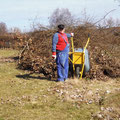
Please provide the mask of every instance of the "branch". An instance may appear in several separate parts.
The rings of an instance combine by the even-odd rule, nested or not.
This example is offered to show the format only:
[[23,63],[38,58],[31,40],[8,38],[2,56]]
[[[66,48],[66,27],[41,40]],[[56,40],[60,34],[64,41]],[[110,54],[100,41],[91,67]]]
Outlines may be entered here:
[[101,21],[105,19],[107,15],[108,15],[112,12],[116,10],[117,9],[114,9],[110,11],[105,15],[103,15],[105,16],[93,24],[94,25]]
[[104,17],[94,23],[92,23],[94,24],[88,27],[92,27],[96,24],[103,20],[112,12],[116,10],[117,9],[114,9],[108,12],[108,13],[104,15]]

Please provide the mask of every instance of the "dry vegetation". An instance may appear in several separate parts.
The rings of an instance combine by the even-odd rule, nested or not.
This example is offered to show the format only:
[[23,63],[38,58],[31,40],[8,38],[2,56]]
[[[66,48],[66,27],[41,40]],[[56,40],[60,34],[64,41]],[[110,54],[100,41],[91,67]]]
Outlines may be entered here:
[[0,50],[0,89],[1,87],[0,94],[0,120],[56,120],[99,120],[119,120],[120,116],[120,101],[119,103],[120,95],[120,78],[108,78],[107,81],[89,80],[85,79],[81,80],[75,79],[70,79],[63,83],[57,83],[53,81],[46,79],[43,75],[37,74],[35,74],[29,75],[29,72],[27,71],[16,69],[17,65],[14,58],[18,55],[18,51],[12,50]]
[[99,119],[101,120],[105,119],[109,120],[110,118],[111,120],[118,119],[120,116],[120,112],[119,114],[120,108],[119,106],[120,90],[119,84],[120,86],[119,78],[117,79],[108,79],[108,81],[88,80],[85,79],[81,81],[77,79],[70,79],[64,83],[57,83],[53,81],[52,82],[47,79],[43,76],[36,74],[29,75],[29,71],[22,71],[18,69],[16,69],[16,65],[15,60],[12,59],[16,57],[16,56],[18,52],[14,50],[0,50],[0,57],[1,55],[0,62],[0,86],[1,90],[0,99],[0,119],[3,120],[29,120],[41,120],[45,119],[52,120],[60,119],[67,120],[65,119],[73,120],[82,119],[87,120],[92,119],[90,120],[95,120]]
[[[87,41],[88,35],[89,33],[91,39],[88,48],[90,60],[90,72],[86,74],[86,77],[81,80],[69,78],[68,80],[63,83],[57,83],[53,80],[56,80],[56,65],[54,61],[53,62],[51,57],[52,37],[55,32],[55,29],[52,29],[40,26],[38,31],[36,28],[33,32],[23,34],[18,31],[13,33],[6,33],[6,26],[2,22],[0,25],[2,25],[1,30],[5,33],[0,35],[0,48],[3,48],[0,51],[0,89],[1,87],[0,96],[0,120],[62,120],[119,120],[120,118],[120,57],[120,27],[113,27],[110,19],[107,27],[98,27],[94,25],[89,22],[83,22],[86,24],[71,27],[67,27],[73,24],[73,16],[69,13],[68,9],[64,9],[68,17],[62,16],[63,20],[67,26],[66,33],[75,32],[74,41],[75,48],[84,47]],[[59,21],[53,17],[55,13],[55,15],[61,11],[62,13],[65,12],[58,9],[52,16],[53,20],[51,18],[51,28],[54,28],[53,19],[57,26]],[[67,23],[67,18],[71,18],[71,20]],[[10,48],[5,50],[4,48]],[[64,21],[65,17],[66,21]]]
[[[87,40],[88,33],[90,34],[91,40],[89,46],[88,44],[88,49],[90,56],[90,63],[91,69],[89,73],[88,73],[86,77],[92,79],[106,80],[108,76],[109,77],[115,78],[120,76],[120,63],[119,59],[120,53],[119,55],[120,45],[120,36],[119,31],[120,33],[120,28],[110,28],[106,29],[100,28],[99,29],[95,28],[83,27],[79,26],[74,28],[69,28],[65,31],[70,32],[72,32],[71,31],[75,33],[74,42],[76,48],[83,47],[84,47],[85,44]],[[26,43],[26,45],[20,54],[19,67],[23,69],[29,70],[33,72],[39,73],[43,73],[47,78],[51,78],[55,76],[55,74],[54,76],[56,70],[55,63],[52,62],[51,56],[52,36],[53,35],[55,31],[49,30],[45,29],[47,30],[36,31],[31,33],[30,32],[29,39]]]

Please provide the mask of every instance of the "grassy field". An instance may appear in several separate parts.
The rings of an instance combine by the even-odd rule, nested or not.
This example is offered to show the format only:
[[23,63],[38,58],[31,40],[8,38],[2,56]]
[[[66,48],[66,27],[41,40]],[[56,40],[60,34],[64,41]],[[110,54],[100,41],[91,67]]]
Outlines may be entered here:
[[[44,76],[36,74],[29,75],[29,71],[24,71],[17,69],[17,62],[13,60],[10,60],[14,57],[18,55],[18,51],[12,50],[0,50],[0,105],[0,120],[97,120],[101,120],[105,119],[108,120],[112,119],[116,120],[120,120],[120,78],[113,79],[109,78],[106,82],[102,81],[92,80],[86,80],[84,79],[81,81],[77,79],[70,79],[63,83],[57,83],[54,81],[47,80]],[[11,59],[5,60],[9,57]]]

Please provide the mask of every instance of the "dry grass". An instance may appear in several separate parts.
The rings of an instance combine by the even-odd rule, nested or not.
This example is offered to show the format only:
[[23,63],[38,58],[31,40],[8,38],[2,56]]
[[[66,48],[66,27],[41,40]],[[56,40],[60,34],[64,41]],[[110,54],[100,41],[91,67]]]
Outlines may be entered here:
[[[4,62],[0,61],[0,120],[91,120],[95,120],[108,118],[112,118],[117,120],[120,116],[120,105],[119,101],[120,97],[120,79],[110,79],[105,82],[104,81],[92,80],[88,80],[84,79],[80,81],[81,80],[75,79],[70,79],[63,83],[57,83],[53,81],[48,80],[42,76],[35,74],[29,75],[28,71],[24,71],[16,69],[16,63],[7,61],[8,62]],[[5,57],[9,57],[14,55],[17,54],[17,51],[9,50],[0,50],[0,54],[1,58]]]

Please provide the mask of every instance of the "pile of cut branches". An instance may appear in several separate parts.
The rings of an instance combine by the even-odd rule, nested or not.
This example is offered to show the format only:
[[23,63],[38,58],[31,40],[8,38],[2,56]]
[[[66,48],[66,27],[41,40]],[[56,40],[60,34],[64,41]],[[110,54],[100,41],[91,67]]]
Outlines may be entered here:
[[[106,75],[108,77],[120,77],[120,60],[119,62],[120,54],[119,52],[120,48],[120,38],[119,34],[115,34],[120,32],[120,28],[112,28],[106,29],[98,28],[100,29],[94,28],[88,28],[79,26],[79,27],[74,28],[70,28],[65,31],[68,32],[75,32],[74,41],[75,48],[77,48],[84,47],[87,41],[88,36],[88,32],[91,36],[91,39],[90,44],[89,44],[87,49],[88,49],[90,56],[90,64],[91,68],[90,72],[85,76],[88,77],[91,79],[95,78],[98,79],[102,79],[102,80],[106,79]],[[29,38],[25,43],[25,45],[23,49],[20,53],[19,60],[19,68],[27,70],[29,70],[34,73],[41,73],[45,75],[46,77],[51,78],[55,77],[56,67],[54,60],[53,62],[51,56],[52,40],[52,36],[56,32],[48,29],[45,30],[37,31],[30,33],[29,34]]]

